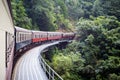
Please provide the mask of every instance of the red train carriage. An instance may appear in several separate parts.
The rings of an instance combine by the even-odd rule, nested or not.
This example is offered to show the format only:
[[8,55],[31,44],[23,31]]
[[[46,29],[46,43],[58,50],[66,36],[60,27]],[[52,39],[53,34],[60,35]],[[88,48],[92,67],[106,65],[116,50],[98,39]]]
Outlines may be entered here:
[[18,27],[15,27],[16,31],[16,51],[22,52],[21,51],[21,49],[26,47],[28,45],[32,43],[32,32],[29,30]]
[[63,33],[63,39],[64,39],[67,40],[65,39],[69,40],[73,39],[75,34],[70,32],[71,33]]
[[48,40],[58,40],[62,39],[62,34],[64,33],[60,32],[48,32]]
[[34,43],[38,43],[42,42],[47,41],[47,32],[39,31],[32,31],[32,42]]

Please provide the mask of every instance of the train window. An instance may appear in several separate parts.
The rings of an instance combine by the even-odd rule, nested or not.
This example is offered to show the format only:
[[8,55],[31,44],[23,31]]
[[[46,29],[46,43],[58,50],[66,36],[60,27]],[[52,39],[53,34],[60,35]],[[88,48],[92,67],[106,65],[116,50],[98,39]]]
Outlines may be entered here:
[[38,37],[39,39],[39,35],[38,33]]
[[45,37],[44,33],[43,35],[43,39]]
[[18,42],[18,32],[16,32],[16,42]]
[[21,39],[21,34],[19,32],[19,39],[20,37],[19,41],[20,43]]
[[41,33],[41,37],[42,39],[42,35]]
[[35,38],[37,38],[37,35],[35,35]]
[[23,39],[24,37],[24,42],[26,40],[25,37],[26,34],[25,33]]
[[20,33],[18,33],[18,36],[19,40],[18,40],[20,43]]
[[27,35],[29,34],[25,34],[25,40],[27,40]]
[[24,34],[24,40],[26,40],[26,39],[25,35],[27,34]]
[[25,40],[25,34],[23,34],[24,36],[23,35],[23,40]]
[[24,39],[22,32],[21,34],[21,38],[22,40],[20,41],[23,41],[23,37]]
[[24,36],[25,34],[23,32],[23,42],[25,38]]
[[30,40],[31,36],[29,33],[29,38]]
[[25,35],[26,35],[25,33],[23,38],[25,42],[26,39]]
[[18,33],[19,41],[20,43],[20,33]]
[[24,40],[27,40],[26,35],[28,34],[24,34]]
[[26,34],[26,39],[29,40],[30,34],[28,34],[28,37]]
[[37,38],[39,38],[39,35],[37,35]]
[[20,41],[19,40],[18,32],[16,32],[16,42]]
[[23,34],[23,42],[25,39],[25,34]]
[[27,37],[26,35],[27,40],[31,39],[30,38],[30,34],[29,33]]
[[24,34],[22,34],[22,42],[24,39]]
[[29,33],[27,37],[26,35],[27,40],[31,39],[30,38],[30,34]]
[[17,32],[17,37],[16,35],[17,41],[18,43],[20,38],[19,37],[19,32]]
[[23,34],[24,36],[23,37],[24,42],[25,40],[25,34]]
[[23,41],[23,34],[21,34],[21,38],[22,40],[20,41]]
[[44,35],[44,39],[46,37],[45,33]]
[[21,34],[21,38],[22,40],[20,41],[23,41],[23,34]]
[[26,34],[26,39],[29,40],[29,36],[30,36],[28,33],[28,37]]
[[20,43],[21,41],[21,32],[20,34]]
[[25,35],[27,34],[24,34],[23,39],[25,42]]
[[30,39],[29,38],[29,34],[26,34],[26,40]]
[[45,36],[46,38],[46,33]]
[[45,37],[47,36],[46,34]]
[[28,41],[30,38],[30,33],[27,37]]

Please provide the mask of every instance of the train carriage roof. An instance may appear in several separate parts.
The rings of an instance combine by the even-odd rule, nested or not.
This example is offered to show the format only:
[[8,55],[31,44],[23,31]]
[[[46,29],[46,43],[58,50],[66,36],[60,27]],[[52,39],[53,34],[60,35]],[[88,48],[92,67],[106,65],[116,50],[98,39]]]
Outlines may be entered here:
[[21,28],[17,26],[15,26],[15,29],[20,32],[31,32],[31,30],[26,30],[28,29]]
[[63,32],[48,32],[49,35],[49,33],[52,34],[63,34]]
[[32,32],[37,33],[48,33],[45,31],[38,31],[32,30]]
[[74,33],[70,32],[68,33],[63,33],[63,35],[74,35]]

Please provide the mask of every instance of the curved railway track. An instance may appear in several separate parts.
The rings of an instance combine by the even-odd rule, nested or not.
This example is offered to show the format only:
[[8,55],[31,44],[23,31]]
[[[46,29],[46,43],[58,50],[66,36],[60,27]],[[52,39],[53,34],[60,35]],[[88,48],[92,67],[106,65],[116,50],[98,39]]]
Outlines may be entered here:
[[26,52],[18,61],[15,67],[13,75],[12,80],[49,80],[46,75],[46,74],[41,66],[40,61],[39,63],[40,60],[39,59],[41,55],[41,52],[46,48],[53,45],[59,44],[60,41],[56,41],[58,42],[48,43],[50,44],[44,44],[38,47],[36,47]]

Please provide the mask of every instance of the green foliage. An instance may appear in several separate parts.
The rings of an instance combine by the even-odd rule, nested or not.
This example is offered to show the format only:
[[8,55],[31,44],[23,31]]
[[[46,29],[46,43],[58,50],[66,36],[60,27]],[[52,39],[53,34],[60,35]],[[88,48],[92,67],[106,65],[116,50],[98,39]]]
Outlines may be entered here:
[[[86,65],[84,69],[82,69],[81,75],[86,75],[87,77],[91,77],[91,80],[93,76],[96,76],[97,79],[103,79],[107,80],[109,78],[107,77],[109,73],[114,73],[119,74],[120,62],[119,55],[120,57],[120,48],[119,44],[120,36],[119,37],[120,31],[119,32],[120,27],[120,23],[117,19],[117,18],[113,16],[109,16],[105,17],[106,16],[100,16],[96,18],[95,18],[91,16],[91,19],[86,20],[86,19],[81,18],[78,23],[77,26],[77,33],[80,44],[77,48],[84,58],[85,60],[85,65]],[[91,65],[93,69],[91,69],[90,73],[88,73],[86,72],[89,72],[89,68],[86,66]],[[87,74],[91,75],[89,76],[87,76]],[[93,72],[95,73],[91,74]]]
[[14,23],[16,26],[24,27],[23,28],[31,29],[32,25],[32,21],[31,23],[32,20],[29,18],[28,17],[26,13],[26,11],[23,5],[23,0],[20,1],[12,0],[12,2],[11,2],[13,10],[12,9],[13,13]]
[[63,0],[50,0],[52,1],[46,0],[34,0],[36,1],[32,0],[28,1],[30,0],[24,0],[24,3],[28,5],[24,5],[27,11],[28,16],[32,19],[32,24],[37,26],[40,30],[45,31],[53,31],[61,29],[61,28],[67,30],[69,28],[69,24],[70,24],[68,19],[66,18],[68,17],[67,12],[67,8]]
[[120,8],[119,10],[120,5],[118,4],[120,4],[120,0],[114,0],[116,1],[112,0],[65,0],[66,5],[68,8],[68,14],[70,17],[71,18],[75,20],[77,20],[82,17],[86,18],[90,18],[90,14],[91,15],[95,17],[102,16],[106,16],[108,15],[113,16],[113,15],[116,16],[120,21],[120,14],[119,16],[120,12]]
[[[88,78],[94,77],[95,75],[95,69],[90,65],[85,66],[81,71],[81,73],[84,77],[85,76]],[[87,75],[88,76],[86,76],[86,75]]]
[[106,15],[108,15],[113,16],[113,15],[117,17],[118,17],[119,20],[120,18],[120,14],[119,16],[120,11],[119,7],[120,7],[119,3],[120,5],[120,1],[118,0],[113,1],[115,0],[97,0],[94,2],[93,11],[95,16]]
[[[54,68],[57,72],[62,73],[60,74],[67,72],[65,71],[69,71],[70,67],[71,69],[72,63],[71,58],[63,55],[61,54],[57,55],[56,54],[53,58],[53,64]],[[58,65],[58,63],[59,63],[59,64]],[[62,65],[61,66],[61,64],[62,64]]]
[[[106,16],[108,15],[113,16],[113,15],[117,17],[120,21],[120,14],[119,16],[120,10],[119,11],[120,4],[119,6],[120,1],[118,0],[99,0],[50,0],[52,1],[46,0],[12,0],[13,15],[15,20],[14,21],[16,26],[22,26],[27,28],[38,29],[45,31],[51,30],[52,31],[60,29],[67,30],[72,30],[70,29],[74,27],[72,25],[73,23],[80,19],[79,18],[83,17],[89,19],[91,15],[95,17],[98,16]],[[71,24],[70,22],[72,22],[72,24]]]
[[120,78],[120,76],[117,76],[117,75],[113,73],[114,74],[110,74],[109,76],[109,80],[119,80]]
[[120,4],[120,0],[12,0],[12,4],[14,21],[15,25],[18,26],[30,29],[38,29],[44,31],[53,31],[57,30],[66,31],[71,31],[71,27],[73,29],[73,24],[77,23],[76,25],[77,41],[73,41],[72,43],[68,45],[66,49],[60,50],[59,51],[56,47],[55,50],[51,50],[48,52],[53,54],[45,54],[45,58],[48,59],[48,63],[66,80],[119,80],[120,78],[120,58],[119,60],[120,54],[120,21],[119,23],[120,17]]
[[[49,63],[55,70],[59,74],[64,78],[62,79],[69,80],[81,80],[81,75],[80,77],[78,73],[83,69],[83,68],[85,60],[83,59],[82,58],[80,53],[74,53],[73,51],[69,51],[71,49],[69,48],[62,50],[58,50],[56,47],[53,51],[54,55],[53,53],[52,62],[53,63]],[[71,53],[66,53],[66,51],[68,51]],[[72,46],[74,45],[69,45],[69,47]]]
[[[106,60],[105,61],[103,60],[99,60],[96,66],[96,72],[101,74],[102,75],[104,73],[103,77],[104,76],[109,74],[107,73],[117,73],[118,75],[119,71],[120,65],[120,61],[119,57],[115,57],[111,56]],[[118,72],[116,72],[117,70]]]
[[[53,55],[52,65],[57,72],[66,80],[110,80],[114,79],[115,80],[119,80],[120,68],[120,60],[119,58],[120,54],[119,50],[120,38],[119,33],[120,35],[120,23],[117,19],[117,18],[113,16],[109,16],[105,17],[106,16],[100,16],[96,18],[92,16],[91,17],[91,18],[86,20],[86,19],[81,18],[77,24],[77,33],[78,41],[74,41],[70,44],[68,45],[66,49],[60,50],[56,50],[53,52],[58,54]],[[62,64],[64,65],[61,65]]]
[[56,49],[53,53],[55,53],[53,56],[51,65],[52,65],[55,70],[56,71],[66,80],[113,80],[111,79],[119,80],[120,68],[120,62],[119,55],[120,57],[119,47],[120,35],[119,37],[120,31],[120,23],[115,17],[111,16],[105,17],[106,16],[101,16],[96,18],[91,16],[91,19],[86,19],[88,20],[81,18],[79,21],[77,25],[77,29],[78,41],[74,41],[70,44],[68,45],[66,49],[60,50]]
[[63,51],[65,55],[66,54],[73,52],[75,54],[79,52],[77,52],[80,45],[80,43],[75,41],[73,41],[71,44],[68,44],[67,49],[66,49]]
[[70,31],[72,27],[73,27],[68,18],[68,10],[66,5],[63,0],[51,0],[53,1],[45,0],[12,0],[11,5],[12,3],[12,8],[14,20],[15,25],[18,26],[29,29],[35,29],[39,30],[37,29],[44,31],[53,31],[62,29],[63,30]]
[[[119,38],[120,31],[119,33],[120,26],[119,28],[120,22],[114,17],[107,17],[101,16],[99,17],[98,17],[93,20],[85,20],[81,18],[80,21],[81,22],[78,22],[77,32],[79,36],[81,43],[82,41],[85,45],[84,47],[82,44],[81,49],[82,51],[80,52],[84,53],[83,49],[84,50],[85,47],[85,50],[89,51],[90,49],[91,52],[91,47],[93,52],[95,48],[95,51],[99,57],[100,57],[104,56],[102,55],[106,53],[110,55],[119,55],[120,51],[119,53],[119,44],[120,36]],[[119,43],[117,44],[116,45],[116,40]],[[88,48],[89,50],[87,50]]]

